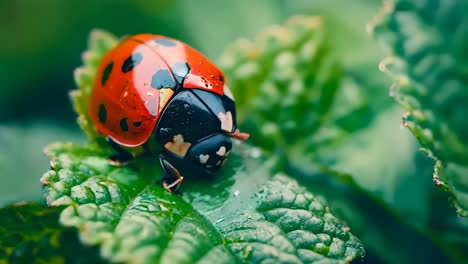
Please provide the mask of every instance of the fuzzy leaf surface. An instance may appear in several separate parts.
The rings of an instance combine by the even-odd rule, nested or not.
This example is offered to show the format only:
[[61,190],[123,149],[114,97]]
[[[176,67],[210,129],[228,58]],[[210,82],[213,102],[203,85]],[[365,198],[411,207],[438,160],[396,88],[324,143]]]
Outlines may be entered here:
[[468,0],[425,0],[421,1],[395,0],[393,1],[384,1],[384,7],[371,26],[374,34],[392,50],[393,56],[382,61],[380,68],[394,80],[390,93],[408,112],[403,116],[403,125],[407,127],[419,141],[423,148],[422,150],[435,160],[434,173],[434,183],[451,193],[455,207],[460,215],[468,216],[468,126],[466,126],[465,118],[468,111],[468,41]]
[[87,245],[101,245],[101,255],[107,259],[117,262],[148,263],[235,263],[245,261],[255,264],[267,259],[280,263],[308,263],[316,261],[348,262],[363,255],[364,250],[358,239],[349,232],[349,227],[333,216],[322,202],[286,175],[273,175],[273,160],[263,163],[261,159],[250,161],[249,167],[258,168],[250,170],[242,166],[241,156],[235,155],[232,160],[233,165],[226,169],[233,177],[225,173],[218,181],[210,182],[218,188],[205,188],[201,194],[200,188],[183,190],[183,197],[165,191],[155,180],[154,176],[159,174],[159,167],[151,157],[141,158],[124,167],[116,167],[108,162],[108,153],[92,146],[84,147],[58,143],[49,147],[46,153],[52,158],[53,168],[40,179],[47,190],[47,201],[50,206],[66,206],[60,216],[60,222],[66,226],[79,228],[81,240]]

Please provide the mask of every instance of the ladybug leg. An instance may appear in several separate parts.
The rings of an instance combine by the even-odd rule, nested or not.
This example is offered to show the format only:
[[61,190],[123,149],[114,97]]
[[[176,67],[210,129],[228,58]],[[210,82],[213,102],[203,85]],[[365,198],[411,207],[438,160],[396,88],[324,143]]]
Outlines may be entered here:
[[114,141],[110,138],[106,138],[106,139],[109,144],[117,153],[114,154],[109,157],[110,162],[114,164],[115,165],[123,165],[125,164],[134,158],[134,157],[131,153],[124,149]]
[[171,164],[166,160],[164,155],[160,155],[160,163],[162,168],[165,175],[162,180],[162,184],[165,189],[170,192],[173,192],[177,190],[180,186],[183,180],[183,176],[181,176],[178,170]]
[[144,153],[148,153],[152,154],[153,152],[150,147],[147,143],[147,142],[143,144],[142,147],[144,151]]

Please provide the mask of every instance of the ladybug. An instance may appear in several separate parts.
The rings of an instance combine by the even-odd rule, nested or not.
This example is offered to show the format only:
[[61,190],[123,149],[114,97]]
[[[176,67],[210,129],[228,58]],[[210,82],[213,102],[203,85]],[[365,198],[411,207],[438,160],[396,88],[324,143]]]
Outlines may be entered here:
[[104,56],[99,65],[89,105],[89,115],[98,132],[105,136],[117,153],[112,159],[122,162],[130,160],[133,156],[130,151],[134,148],[142,147],[147,151],[151,151],[148,146],[151,139],[159,144],[159,160],[165,176],[162,182],[163,187],[169,191],[177,190],[183,179],[178,168],[185,168],[189,171],[206,173],[213,175],[223,166],[232,148],[232,138],[244,141],[250,136],[236,129],[236,113],[233,95],[225,82],[224,73],[202,54],[181,41],[160,35],[146,34],[138,34],[126,38]]

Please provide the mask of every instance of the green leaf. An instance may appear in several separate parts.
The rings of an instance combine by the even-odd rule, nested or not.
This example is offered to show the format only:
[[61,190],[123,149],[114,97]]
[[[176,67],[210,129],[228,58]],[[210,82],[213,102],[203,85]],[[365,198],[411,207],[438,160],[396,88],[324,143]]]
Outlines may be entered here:
[[[229,78],[230,85],[236,94],[236,104],[239,109],[239,118],[246,128],[252,135],[252,141],[257,145],[267,150],[281,149],[286,150],[292,145],[303,142],[305,135],[313,135],[329,112],[332,101],[342,79],[342,70],[331,55],[325,42],[320,18],[314,17],[294,17],[287,22],[286,27],[273,27],[261,34],[256,41],[241,40],[228,48],[221,59],[221,64]],[[242,91],[236,92],[236,88]]]
[[457,1],[432,1],[426,0],[420,1],[397,0],[386,1],[381,13],[370,26],[376,36],[389,46],[393,52],[393,56],[386,59],[381,63],[380,68],[394,79],[394,83],[391,88],[391,94],[399,104],[409,111],[403,118],[403,125],[409,129],[420,142],[424,152],[435,160],[434,179],[435,183],[451,193],[458,213],[464,216],[468,216],[468,183],[466,175],[468,175],[468,132],[465,118],[468,111],[468,53],[466,48],[468,44],[468,2],[463,0]]
[[[272,177],[274,160],[264,162],[260,159],[249,161],[248,168],[242,166],[241,156],[234,154],[225,173],[216,180],[199,185],[187,183],[183,187],[192,185],[193,189],[183,189],[184,197],[169,193],[156,183],[154,176],[160,174],[159,166],[152,157],[143,157],[126,166],[117,167],[109,163],[107,152],[93,146],[79,147],[69,144],[55,144],[48,148],[47,153],[52,159],[52,170],[43,175],[41,182],[46,188],[46,198],[49,205],[66,207],[61,214],[60,221],[63,225],[77,227],[83,242],[88,245],[101,244],[101,254],[111,261],[141,263],[190,263],[199,262],[234,263],[244,261],[256,263],[266,260],[285,263],[297,263],[327,260],[341,262],[347,262],[363,256],[364,250],[358,239],[351,235],[347,226],[332,215],[322,202],[284,174]],[[209,193],[218,186],[222,186],[224,194]],[[236,172],[233,178],[227,174]]]
[[341,141],[350,134],[366,127],[372,120],[372,114],[368,100],[358,80],[351,74],[346,73],[336,57],[331,50],[320,17],[295,16],[291,18],[284,27],[273,27],[259,35],[255,41],[241,40],[227,48],[220,61],[236,96],[240,122],[246,131],[252,134],[251,142],[267,151],[285,153],[284,157],[289,163],[300,157],[310,161],[316,159],[317,150],[324,146],[328,147]]
[[0,209],[0,263],[84,263],[101,263],[97,248],[83,246],[80,242],[77,235],[77,231],[73,229],[61,227],[57,221],[62,207],[51,208],[37,203],[20,203]]

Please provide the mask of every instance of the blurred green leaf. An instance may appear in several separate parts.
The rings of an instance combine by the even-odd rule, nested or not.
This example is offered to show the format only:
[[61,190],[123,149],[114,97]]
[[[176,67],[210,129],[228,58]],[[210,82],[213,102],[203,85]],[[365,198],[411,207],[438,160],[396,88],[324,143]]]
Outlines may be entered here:
[[468,53],[466,48],[468,44],[468,2],[463,0],[457,1],[417,1],[396,0],[386,1],[380,14],[371,25],[375,35],[391,48],[395,57],[389,57],[380,64],[381,69],[392,77],[394,82],[391,88],[391,95],[409,112],[403,116],[403,124],[412,132],[422,145],[426,154],[435,160],[434,179],[436,185],[441,186],[452,194],[454,203],[460,215],[468,216],[468,184],[466,175],[468,175],[468,132],[465,120],[468,109],[468,90],[466,86],[468,82]]
[[[331,49],[322,26],[322,20],[317,17],[295,17],[288,22],[286,27],[273,27],[259,36],[255,41],[241,40],[227,48],[220,61],[222,67],[228,76],[228,81],[235,94],[240,122],[244,129],[252,134],[252,141],[266,151],[285,153],[285,158],[294,163],[296,159],[313,161],[321,159],[321,147],[334,148],[344,142],[357,132],[364,131],[373,125],[378,111],[382,112],[386,107],[373,110],[371,99],[366,91],[369,85],[354,73],[343,68],[335,54]],[[324,164],[331,165],[331,161],[323,161]]]
[[68,228],[64,228],[59,224],[58,219],[62,208],[58,207],[53,208],[43,205],[35,203],[22,203],[5,207],[0,209],[0,263],[104,263],[100,260],[97,248],[84,246],[79,241],[76,230]]
[[[284,5],[283,10],[287,10],[292,14],[301,14],[305,13],[322,17],[326,25],[327,36],[330,38],[330,44],[336,54],[340,57],[343,64],[348,68],[353,68],[357,66],[369,65],[374,64],[381,59],[381,49],[375,45],[376,41],[368,36],[365,30],[365,26],[368,22],[373,17],[380,7],[380,2],[373,0],[362,0],[352,1],[334,0],[318,1],[296,0],[294,1],[284,1]],[[367,77],[371,78],[380,78],[379,74]]]

